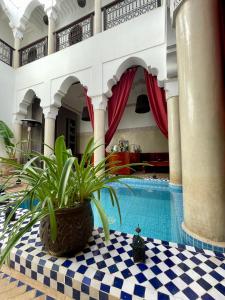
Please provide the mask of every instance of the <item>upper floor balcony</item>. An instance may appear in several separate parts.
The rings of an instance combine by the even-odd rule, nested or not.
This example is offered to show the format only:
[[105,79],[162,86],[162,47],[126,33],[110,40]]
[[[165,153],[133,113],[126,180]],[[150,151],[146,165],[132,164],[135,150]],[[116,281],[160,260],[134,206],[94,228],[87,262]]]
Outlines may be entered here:
[[[100,22],[101,22],[101,31],[105,31],[137,17],[162,6],[162,0],[116,0],[102,7],[101,8]],[[54,37],[54,52],[59,51],[94,36],[94,24],[96,21],[95,11],[92,12],[51,33]],[[22,66],[32,62],[48,55],[48,44],[49,36],[44,36],[39,39],[31,43],[25,45],[19,49],[19,66]],[[10,65],[12,65],[13,57],[13,48],[6,43],[0,42],[0,59]]]

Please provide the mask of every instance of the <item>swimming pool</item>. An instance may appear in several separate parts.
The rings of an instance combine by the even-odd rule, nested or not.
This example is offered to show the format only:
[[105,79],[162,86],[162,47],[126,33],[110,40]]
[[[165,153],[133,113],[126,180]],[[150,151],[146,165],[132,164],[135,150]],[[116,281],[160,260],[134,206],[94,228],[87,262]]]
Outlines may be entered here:
[[[108,191],[103,189],[101,196],[101,200],[106,213],[109,219],[111,229],[132,234],[134,233],[136,227],[139,225],[142,230],[140,235],[166,241],[170,241],[182,244],[184,243],[183,234],[181,227],[182,219],[183,221],[182,193],[177,191],[171,191],[169,187],[168,183],[163,183],[150,181],[146,181],[143,185],[139,183],[135,184],[131,183],[132,191],[121,185],[116,185],[115,187],[120,203],[122,218],[122,224],[120,224],[118,213],[116,207],[112,207]],[[94,207],[95,226],[101,226],[101,221]]]

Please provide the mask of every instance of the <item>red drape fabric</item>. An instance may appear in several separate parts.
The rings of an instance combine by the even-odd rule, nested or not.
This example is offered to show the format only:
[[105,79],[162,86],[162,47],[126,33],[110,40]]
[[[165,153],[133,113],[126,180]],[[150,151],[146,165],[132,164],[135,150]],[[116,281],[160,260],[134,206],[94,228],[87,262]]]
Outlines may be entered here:
[[129,96],[133,81],[137,68],[135,67],[136,68],[129,69],[121,76],[120,80],[112,89],[112,96],[108,101],[108,129],[105,136],[105,141],[106,147],[108,146],[118,126],[124,112]]
[[149,74],[145,69],[144,73],[149,102],[155,121],[161,131],[164,135],[164,136],[168,138],[168,129],[167,110],[165,94],[165,93],[164,89],[159,87],[157,82],[157,78],[151,74]]
[[94,113],[93,106],[91,102],[91,98],[90,97],[89,98],[87,94],[87,90],[88,89],[84,88],[84,92],[86,100],[86,104],[88,108],[89,115],[92,127],[93,130],[94,128]]

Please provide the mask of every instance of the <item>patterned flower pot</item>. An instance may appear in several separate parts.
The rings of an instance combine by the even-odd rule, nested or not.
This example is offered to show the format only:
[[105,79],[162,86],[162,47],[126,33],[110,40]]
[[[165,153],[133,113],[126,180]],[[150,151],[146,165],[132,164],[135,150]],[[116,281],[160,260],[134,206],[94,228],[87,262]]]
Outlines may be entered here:
[[39,230],[41,239],[44,249],[52,255],[60,257],[64,256],[69,257],[73,256],[84,248],[88,241],[88,240],[92,233],[94,222],[93,214],[91,206],[90,201],[86,201],[75,208],[66,208],[60,209],[56,211],[57,233],[57,237],[55,242],[52,242],[50,234],[50,222],[49,215],[41,220]]

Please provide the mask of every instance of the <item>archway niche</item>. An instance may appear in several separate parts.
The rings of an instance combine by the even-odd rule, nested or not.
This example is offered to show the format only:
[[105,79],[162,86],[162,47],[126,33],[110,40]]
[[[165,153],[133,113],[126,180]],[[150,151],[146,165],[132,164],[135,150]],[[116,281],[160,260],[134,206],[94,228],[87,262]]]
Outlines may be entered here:
[[[167,177],[169,172],[168,163],[168,141],[161,132],[156,123],[150,107],[150,110],[140,114],[135,111],[138,96],[145,95],[148,97],[144,75],[144,70],[147,69],[144,64],[141,65],[131,64],[126,60],[125,62],[121,64],[116,73],[119,79],[123,75],[126,70],[133,67],[137,67],[137,69],[130,92],[126,107],[123,114],[117,129],[110,143],[106,149],[107,152],[117,151],[121,151],[121,144],[125,145],[126,150],[122,149],[122,151],[126,151],[129,152],[130,161],[125,161],[125,163],[131,163],[147,161],[149,162],[152,160],[166,162],[159,167],[146,170],[146,172],[152,172],[151,176],[161,172],[167,174],[163,177]],[[127,155],[124,155],[125,159],[127,159]],[[144,97],[142,97],[143,101]]]
[[[22,145],[22,149],[25,151],[29,150],[34,151],[41,153],[43,153],[44,149],[44,119],[43,110],[41,106],[40,107],[41,100],[37,97],[35,93],[33,93],[33,95],[31,99],[30,100],[30,104],[27,105],[26,114],[24,114],[24,118],[22,120],[22,141],[25,141]],[[27,142],[28,140],[28,136],[29,126],[30,128],[30,141],[29,146]],[[31,121],[29,123],[29,120],[33,120]]]
[[57,137],[64,134],[67,147],[71,149],[74,155],[75,155],[79,158],[82,154],[86,145],[93,133],[91,126],[91,121],[82,121],[82,113],[83,109],[86,105],[86,100],[84,88],[77,78],[72,80],[71,78],[62,84],[62,89],[65,93],[65,95],[61,100],[61,106],[59,109],[58,115],[56,119],[56,128],[55,132]]

